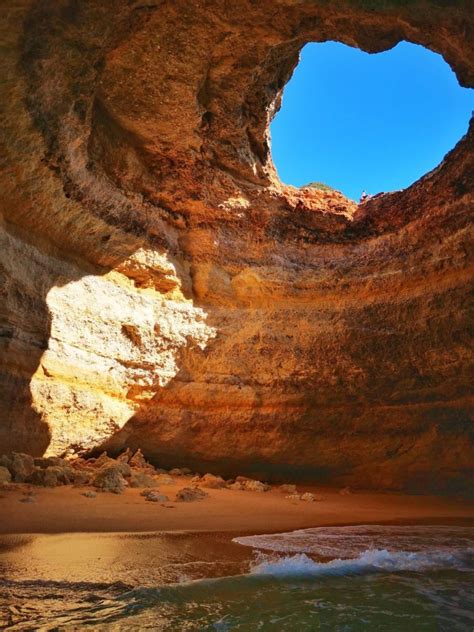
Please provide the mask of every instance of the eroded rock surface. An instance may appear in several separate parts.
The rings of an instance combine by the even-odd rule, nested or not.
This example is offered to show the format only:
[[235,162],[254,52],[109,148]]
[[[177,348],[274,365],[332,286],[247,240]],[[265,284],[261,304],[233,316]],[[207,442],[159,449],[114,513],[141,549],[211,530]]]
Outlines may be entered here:
[[0,312],[0,442],[3,452],[14,450],[40,456],[105,447],[111,451],[142,447],[146,457],[165,466],[178,464],[228,475],[244,473],[284,480],[332,481],[357,486],[449,492],[466,489],[472,476],[471,361],[468,336],[472,262],[473,127],[438,168],[404,191],[383,195],[358,207],[337,193],[284,187],[275,174],[269,150],[268,125],[303,45],[309,41],[338,40],[370,52],[384,51],[405,38],[443,54],[463,85],[474,86],[473,17],[469,2],[374,2],[274,0],[124,2],[115,0],[4,0],[1,13]]

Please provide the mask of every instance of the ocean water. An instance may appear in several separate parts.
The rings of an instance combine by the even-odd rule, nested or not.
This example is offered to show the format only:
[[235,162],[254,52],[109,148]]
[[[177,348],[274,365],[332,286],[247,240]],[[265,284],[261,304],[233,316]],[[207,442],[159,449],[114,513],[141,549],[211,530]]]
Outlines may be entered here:
[[8,536],[0,538],[0,630],[100,630],[227,631],[236,630],[315,631],[466,632],[474,630],[474,528],[447,526],[384,526],[366,525],[354,527],[325,527],[268,535],[186,534],[86,534],[43,536]]

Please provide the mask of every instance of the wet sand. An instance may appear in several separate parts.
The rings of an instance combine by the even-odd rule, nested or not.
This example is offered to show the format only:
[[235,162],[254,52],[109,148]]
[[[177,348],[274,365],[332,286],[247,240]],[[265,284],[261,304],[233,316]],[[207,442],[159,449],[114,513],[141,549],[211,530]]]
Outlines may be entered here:
[[[218,489],[208,489],[209,497],[201,501],[187,502],[173,502],[176,492],[190,482],[182,476],[174,485],[160,486],[160,490],[170,498],[170,502],[163,505],[146,501],[140,494],[140,489],[128,489],[121,495],[97,492],[96,498],[87,498],[81,494],[91,489],[73,487],[43,488],[15,485],[15,490],[0,490],[0,534],[98,533],[186,531],[265,533],[320,526],[336,525],[398,523],[457,524],[474,525],[474,502],[428,496],[410,496],[398,494],[359,492],[348,495],[340,495],[339,490],[302,486],[299,490],[323,495],[324,500],[314,502],[292,501],[275,489],[264,493]],[[36,494],[34,503],[19,502],[29,489]]]

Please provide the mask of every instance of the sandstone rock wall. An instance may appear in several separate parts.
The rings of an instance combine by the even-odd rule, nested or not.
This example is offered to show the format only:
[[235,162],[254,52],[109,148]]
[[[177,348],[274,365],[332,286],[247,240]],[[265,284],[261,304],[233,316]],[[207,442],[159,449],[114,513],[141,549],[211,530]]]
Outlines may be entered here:
[[404,38],[442,53],[463,85],[474,85],[473,23],[469,3],[270,0],[126,2],[122,0],[5,0],[1,11],[0,308],[0,448],[56,455],[66,450],[138,447],[162,465],[186,465],[228,473],[252,473],[278,478],[307,479],[381,488],[453,492],[467,488],[472,474],[472,358],[471,343],[473,126],[438,168],[406,190],[381,196],[358,207],[338,193],[294,189],[279,183],[270,156],[268,125],[305,42],[335,39],[371,52],[386,50]]

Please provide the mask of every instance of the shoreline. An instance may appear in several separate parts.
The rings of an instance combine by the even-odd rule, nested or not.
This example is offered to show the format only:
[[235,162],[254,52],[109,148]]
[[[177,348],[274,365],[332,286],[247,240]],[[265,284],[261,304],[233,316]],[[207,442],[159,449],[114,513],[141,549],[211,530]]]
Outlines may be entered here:
[[459,516],[449,517],[436,516],[436,517],[377,520],[342,522],[323,522],[316,524],[292,527],[286,530],[279,528],[263,530],[257,529],[240,529],[232,528],[224,529],[196,528],[189,529],[181,528],[144,530],[107,530],[95,531],[91,530],[75,531],[4,531],[0,530],[0,553],[1,551],[1,540],[24,536],[38,537],[51,535],[66,536],[80,535],[113,536],[161,536],[218,535],[236,537],[268,535],[273,535],[289,531],[295,531],[323,527],[335,528],[342,527],[385,526],[394,526],[459,527],[474,528],[474,518]]
[[[342,526],[370,524],[418,524],[474,526],[474,501],[428,496],[413,496],[389,493],[359,492],[343,495],[333,488],[302,486],[300,490],[322,495],[323,499],[315,502],[293,501],[275,489],[267,492],[235,491],[227,489],[205,489],[209,496],[202,500],[190,502],[177,502],[173,500],[177,491],[189,484],[185,476],[170,485],[160,486],[160,490],[171,499],[164,504],[148,502],[141,496],[139,489],[128,489],[122,494],[98,493],[94,499],[81,495],[90,489],[67,486],[52,488],[41,488],[17,484],[13,490],[0,490],[0,535],[33,535],[85,533],[230,533],[251,534],[274,533],[323,526]],[[20,502],[30,492],[35,494],[33,502]]]

